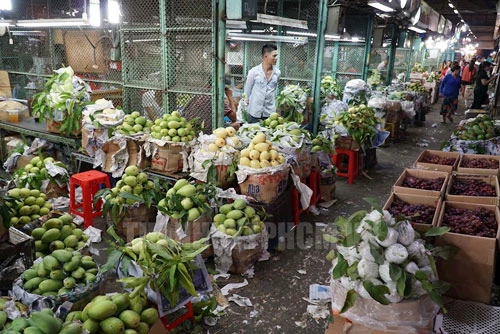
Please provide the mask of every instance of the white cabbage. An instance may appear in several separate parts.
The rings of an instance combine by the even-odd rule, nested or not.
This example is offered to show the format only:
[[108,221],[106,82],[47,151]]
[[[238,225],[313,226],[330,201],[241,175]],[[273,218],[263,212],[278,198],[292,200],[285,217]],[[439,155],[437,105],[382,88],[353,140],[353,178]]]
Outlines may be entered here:
[[397,284],[398,283],[390,281],[392,282],[386,282],[386,284],[385,284],[389,289],[389,294],[385,294],[384,296],[392,303],[398,303],[403,300],[403,297],[398,294],[397,289]]
[[369,243],[376,244],[377,244],[376,237],[376,236],[369,231],[365,230],[363,230],[360,232],[361,238],[362,240]]
[[403,263],[408,257],[408,253],[406,249],[403,245],[397,243],[393,245],[392,245],[386,249],[384,255],[385,255],[385,259],[389,262],[399,264]]
[[398,229],[399,235],[398,242],[404,246],[408,246],[414,241],[415,237],[415,232],[413,228],[409,222],[408,221],[404,221],[399,224]]
[[345,289],[350,290],[352,289],[357,290],[358,286],[359,286],[360,282],[359,280],[352,281],[349,277],[344,276],[339,279],[340,283]]
[[379,239],[378,238],[376,239],[377,243],[386,248],[398,242],[399,233],[396,230],[392,228],[388,228],[388,232],[385,239],[382,241]]
[[425,250],[424,240],[421,239],[417,239],[411,243],[407,248],[408,252],[410,258],[417,258],[422,256],[426,254],[426,248]]
[[[363,286],[362,282],[360,282],[359,286],[358,284],[357,292],[360,297],[367,299],[373,299]],[[366,280],[370,281],[372,284],[377,285],[383,285],[383,283],[379,280],[375,278],[370,278]]]
[[414,262],[410,262],[406,265],[405,270],[405,271],[414,275],[419,269],[418,265]]
[[371,251],[369,242],[363,241],[358,245],[359,252],[361,256],[362,259],[365,259],[369,261],[375,262],[375,260],[371,253]]
[[365,259],[361,259],[358,264],[357,267],[358,273],[360,277],[365,279],[370,278],[377,278],[379,274],[379,271],[378,266],[375,262],[369,261]]
[[379,211],[375,210],[374,210],[368,214],[365,218],[368,220],[373,221],[371,222],[377,223],[381,222],[383,216],[382,215]]
[[379,267],[379,275],[382,280],[387,283],[392,281],[391,277],[390,276],[390,263],[386,261],[381,265]]

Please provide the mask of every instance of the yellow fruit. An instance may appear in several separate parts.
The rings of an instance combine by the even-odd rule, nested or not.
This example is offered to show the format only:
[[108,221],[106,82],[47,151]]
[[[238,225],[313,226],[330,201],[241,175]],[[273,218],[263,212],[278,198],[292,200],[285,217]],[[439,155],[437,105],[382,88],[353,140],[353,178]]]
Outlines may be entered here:
[[208,151],[211,152],[217,152],[219,148],[216,144],[212,143],[211,142],[208,146]]
[[260,163],[261,168],[266,168],[271,167],[271,163],[267,160],[261,160]]
[[258,132],[255,136],[252,141],[253,144],[264,143],[266,142],[266,137],[264,133],[260,132]]
[[250,152],[250,150],[248,149],[243,149],[240,154],[241,157],[247,157],[248,159]]
[[258,160],[260,155],[260,152],[256,150],[252,150],[249,155],[249,158],[253,160]]
[[251,160],[250,163],[250,167],[256,169],[260,169],[261,167],[260,162],[257,160]]
[[285,161],[284,156],[280,154],[278,157],[278,159],[277,159],[280,164],[283,164]]
[[252,143],[250,143],[248,147],[248,148],[250,151],[254,149],[254,144]]
[[271,115],[269,117],[270,120],[278,120],[279,115],[276,113],[271,113]]
[[225,130],[227,134],[227,136],[232,137],[234,136],[236,131],[235,130],[233,127],[226,127]]
[[270,153],[268,151],[264,151],[260,153],[260,155],[259,160],[261,161],[265,160],[268,161],[270,160]]
[[236,137],[229,137],[227,138],[226,139],[226,143],[227,143],[233,147],[238,147],[240,144],[240,140]]
[[245,166],[249,167],[251,162],[249,158],[247,157],[241,157],[239,163],[239,165]]
[[212,132],[217,137],[223,139],[225,139],[226,138],[228,134],[224,128],[218,128]]
[[274,166],[272,167],[277,166],[279,165],[279,162],[275,160],[271,160],[271,166]]
[[272,149],[269,151],[270,155],[270,160],[276,160],[278,156],[278,152],[275,150]]
[[254,144],[254,148],[260,152],[268,151],[270,146],[266,143],[259,143],[255,145]]
[[220,137],[218,137],[215,141],[215,145],[220,148],[224,146],[226,143],[224,139]]

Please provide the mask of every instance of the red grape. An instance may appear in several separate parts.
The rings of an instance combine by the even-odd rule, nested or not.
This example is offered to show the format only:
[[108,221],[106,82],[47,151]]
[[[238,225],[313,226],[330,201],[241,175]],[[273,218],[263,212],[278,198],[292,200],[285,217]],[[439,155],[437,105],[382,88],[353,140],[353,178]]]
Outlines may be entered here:
[[407,176],[409,177],[406,177],[402,185],[404,187],[427,190],[440,191],[442,187],[444,182],[444,178],[428,179],[423,179],[411,176]]
[[472,209],[463,209],[447,207],[441,225],[450,227],[450,231],[456,233],[480,236],[483,237],[495,238],[497,234],[498,224],[494,212],[484,208]]
[[452,185],[450,192],[451,195],[476,196],[496,197],[496,191],[494,186],[487,183],[483,181],[475,179],[463,180],[465,179],[455,179]]

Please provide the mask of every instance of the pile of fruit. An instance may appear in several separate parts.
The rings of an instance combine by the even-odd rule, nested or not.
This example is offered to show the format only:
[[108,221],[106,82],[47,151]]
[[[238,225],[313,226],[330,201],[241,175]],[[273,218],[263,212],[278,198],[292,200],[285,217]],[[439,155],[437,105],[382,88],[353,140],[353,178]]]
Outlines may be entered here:
[[312,146],[311,151],[312,153],[317,152],[324,152],[328,154],[334,153],[335,151],[334,146],[332,141],[325,137],[320,133],[318,133],[318,134],[312,141]]
[[48,219],[42,226],[34,229],[31,233],[32,236],[35,240],[36,257],[42,257],[56,250],[66,250],[72,252],[83,247],[88,239],[88,235],[84,234],[82,230],[73,223],[73,216],[66,214],[56,218]]
[[489,169],[499,169],[499,160],[491,158],[476,158],[472,159],[464,158],[461,163],[460,167],[470,168]]
[[422,65],[422,64],[417,62],[414,66],[413,66],[411,71],[414,72],[420,72],[420,73],[425,71],[425,70]]
[[20,302],[13,301],[10,297],[0,297],[0,331],[10,329],[12,325],[13,320],[9,319],[5,311],[5,307],[10,307],[13,303],[16,312],[17,310],[21,316],[27,315],[29,311],[29,307],[25,305]]
[[26,224],[39,218],[49,213],[52,209],[52,204],[46,200],[46,195],[38,190],[34,189],[31,190],[27,188],[13,188],[8,191],[8,195],[15,200],[15,204],[10,202],[6,202],[6,205],[12,209],[10,223],[14,226]]
[[185,119],[186,118],[180,116],[179,112],[174,111],[170,114],[164,114],[163,117],[155,120],[154,124],[151,128],[151,138],[155,139],[168,141],[175,142],[189,142],[195,138],[195,133],[192,124]]
[[240,156],[239,165],[256,169],[266,168],[270,167],[274,167],[279,165],[285,163],[285,159],[282,153],[278,153],[277,149],[267,139],[265,133],[260,132],[255,135],[248,147],[242,150]]
[[419,205],[410,204],[399,200],[395,200],[388,209],[388,210],[394,217],[401,216],[413,223],[424,224],[432,224],[432,223],[436,208],[426,205],[419,204]]
[[472,209],[464,209],[447,207],[443,218],[442,225],[450,227],[450,231],[456,233],[472,235],[491,238],[496,238],[498,226],[494,212],[484,208]]
[[218,230],[230,236],[236,237],[241,235],[246,236],[260,233],[265,227],[264,223],[256,212],[255,209],[247,205],[245,201],[241,199],[237,199],[233,203],[222,205],[219,209],[219,213],[213,217],[213,223]]
[[465,140],[487,140],[496,137],[497,135],[495,128],[492,122],[488,116],[480,115],[475,118],[471,120],[464,124],[456,130],[454,134],[458,139]]
[[413,83],[412,83],[407,87],[407,91],[421,93],[425,92],[425,87],[418,81]]
[[154,190],[154,182],[149,180],[147,174],[140,172],[138,166],[128,166],[124,171],[121,179],[117,182],[115,186],[106,192],[103,192],[104,198],[108,203],[108,201],[113,205],[124,205],[122,204],[132,205],[137,202],[137,199],[146,200],[148,196],[151,197],[149,193]]
[[162,199],[158,202],[158,209],[175,219],[179,219],[183,222],[190,222],[198,219],[201,215],[209,210],[209,202],[212,195],[212,189],[209,185],[203,184],[192,185],[187,179],[179,179],[166,193],[166,197]]
[[426,163],[434,164],[443,165],[453,166],[456,160],[456,158],[451,158],[443,157],[429,153],[428,153],[423,156],[423,157],[421,162]]
[[[148,307],[147,299],[143,296],[138,295],[132,299],[128,293],[120,293],[111,296],[103,295],[96,296],[91,302],[86,305],[82,311],[74,311],[69,313],[65,320],[65,324],[74,326],[81,325],[81,330],[85,333],[106,333],[104,334],[130,333],[145,334],[149,333],[150,327],[160,318],[156,308]],[[58,332],[49,332],[53,334]]]
[[23,280],[23,286],[25,290],[34,294],[45,296],[56,296],[68,293],[78,286],[83,286],[95,282],[98,271],[97,265],[91,256],[83,256],[79,253],[63,249],[59,249],[52,252],[50,255],[44,256],[42,262],[36,263],[29,269],[23,272],[21,276]]
[[16,181],[16,184],[24,187],[27,183],[31,189],[40,189],[41,184],[43,180],[51,179],[47,170],[46,165],[47,162],[50,162],[57,166],[62,168],[67,169],[67,166],[61,162],[55,161],[53,157],[48,157],[44,159],[40,157],[34,157],[28,164],[21,168],[16,171],[13,176]]
[[207,150],[210,152],[217,152],[224,148],[239,148],[240,144],[239,138],[235,136],[236,130],[232,127],[227,127],[225,128],[218,128],[213,131],[213,134],[216,138],[214,143],[208,144]]
[[285,123],[285,119],[282,117],[277,113],[271,113],[271,114],[267,119],[260,122],[260,125],[271,129],[281,129],[284,127],[279,127],[277,126],[282,125]]
[[405,187],[417,189],[427,190],[434,191],[440,191],[442,187],[444,182],[444,178],[427,179],[419,178],[411,176],[407,176],[403,182],[402,186]]
[[475,179],[455,179],[452,185],[450,192],[451,195],[476,196],[496,197],[497,195],[496,190],[494,186],[483,181]]
[[136,111],[132,112],[132,113],[125,116],[122,124],[116,127],[116,133],[121,134],[129,135],[133,135],[151,132],[151,127],[153,126],[153,122],[145,117],[140,115],[140,113]]
[[51,333],[58,334],[65,334],[82,333],[81,324],[73,324],[67,323],[63,324],[61,320],[54,316],[52,310],[46,308],[39,311],[35,311],[31,313],[29,318],[18,317],[10,322],[5,323],[5,327],[2,323],[3,318],[0,311],[0,329],[5,329],[1,333],[10,334],[16,334],[20,333],[29,334],[47,334]]
[[368,77],[367,82],[371,87],[376,87],[382,84],[382,78],[380,73],[377,69],[373,69],[375,70],[372,70],[372,74]]
[[376,133],[375,126],[381,121],[376,118],[374,109],[363,104],[358,105],[360,106],[352,106],[346,111],[340,114],[336,121],[333,123],[336,125],[341,125],[346,128],[347,131],[358,143],[363,144],[371,141],[375,137]]
[[320,96],[320,100],[326,102],[326,99],[333,99],[337,98],[337,99],[341,98],[342,94],[342,88],[340,84],[334,79],[330,76],[324,76],[321,81]]

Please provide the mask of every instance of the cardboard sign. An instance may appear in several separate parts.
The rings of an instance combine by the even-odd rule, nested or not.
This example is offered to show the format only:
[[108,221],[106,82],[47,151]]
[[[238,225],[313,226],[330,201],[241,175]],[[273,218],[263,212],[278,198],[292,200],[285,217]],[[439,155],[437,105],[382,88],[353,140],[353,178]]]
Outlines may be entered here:
[[183,168],[183,155],[180,153],[184,151],[184,147],[185,146],[167,143],[163,146],[156,145],[157,151],[153,156],[151,162],[151,169],[163,172],[171,173],[182,172]]
[[250,196],[263,203],[270,203],[286,191],[288,180],[289,170],[287,167],[286,169],[273,173],[253,174],[249,174],[245,181],[239,184],[241,193]]

